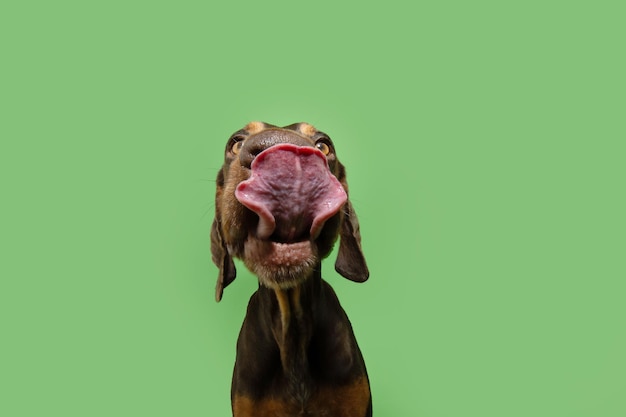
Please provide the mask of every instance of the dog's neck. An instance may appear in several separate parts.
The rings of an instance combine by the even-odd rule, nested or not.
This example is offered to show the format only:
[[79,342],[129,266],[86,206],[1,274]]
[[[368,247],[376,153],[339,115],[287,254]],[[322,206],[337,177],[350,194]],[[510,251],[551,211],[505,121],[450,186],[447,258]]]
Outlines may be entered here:
[[259,287],[262,302],[267,303],[272,307],[266,310],[271,312],[272,331],[274,338],[280,349],[283,362],[283,367],[287,368],[289,364],[285,362],[285,356],[292,356],[297,353],[291,348],[305,349],[311,339],[316,307],[316,302],[321,286],[321,265],[317,266],[306,280],[294,287],[288,289]]
[[316,302],[320,293],[322,284],[320,264],[305,281],[297,286],[289,289],[269,288],[263,286],[259,287],[260,302],[269,304],[269,308],[262,310],[270,312],[270,318],[272,335],[278,347],[283,370],[289,381],[290,388],[294,396],[302,400],[309,395],[307,387],[310,380],[310,375],[307,351],[313,335],[315,318],[317,309]]

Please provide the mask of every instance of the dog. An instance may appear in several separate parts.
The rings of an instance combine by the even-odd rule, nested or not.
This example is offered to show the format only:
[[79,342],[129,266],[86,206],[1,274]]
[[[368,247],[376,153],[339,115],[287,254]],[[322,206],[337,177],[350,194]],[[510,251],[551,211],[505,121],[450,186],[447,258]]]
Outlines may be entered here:
[[335,269],[344,277],[357,283],[368,279],[369,273],[362,250],[359,223],[349,199],[345,168],[337,158],[334,145],[329,136],[304,122],[282,127],[260,122],[252,122],[229,137],[225,151],[225,160],[216,180],[215,217],[211,229],[212,260],[219,268],[215,299],[220,302],[225,288],[235,279],[236,271],[232,258],[238,258],[258,277],[259,288],[251,297],[237,343],[237,352],[231,388],[233,417],[282,417],[303,416],[372,417],[372,401],[367,371],[350,322],[331,286],[321,278],[321,260],[330,254],[336,240],[340,240]]

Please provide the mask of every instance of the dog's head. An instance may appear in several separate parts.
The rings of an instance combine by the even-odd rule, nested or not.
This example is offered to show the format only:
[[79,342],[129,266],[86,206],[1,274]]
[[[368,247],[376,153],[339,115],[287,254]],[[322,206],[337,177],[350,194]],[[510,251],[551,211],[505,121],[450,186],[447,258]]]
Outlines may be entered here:
[[218,302],[221,298],[225,287],[235,279],[236,272],[232,257],[238,257],[257,276],[261,284],[270,287],[290,288],[297,285],[310,276],[313,270],[331,251],[336,239],[340,235],[340,245],[335,267],[342,276],[357,282],[365,282],[369,274],[361,249],[359,223],[348,197],[345,169],[337,158],[333,144],[328,136],[306,123],[293,124],[282,128],[261,122],[252,122],[229,138],[225,151],[225,161],[217,177],[215,212],[211,233],[212,260],[220,269],[215,295]]

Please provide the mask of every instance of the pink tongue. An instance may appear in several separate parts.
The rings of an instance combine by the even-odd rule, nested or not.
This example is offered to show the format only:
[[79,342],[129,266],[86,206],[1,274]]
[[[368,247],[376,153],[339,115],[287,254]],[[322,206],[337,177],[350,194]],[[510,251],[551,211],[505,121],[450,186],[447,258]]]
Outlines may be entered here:
[[244,206],[257,213],[260,219],[256,234],[259,239],[268,239],[273,233],[280,241],[289,242],[303,238],[309,234],[314,240],[321,231],[325,221],[337,213],[348,197],[341,184],[328,169],[326,158],[322,152],[312,147],[301,147],[289,144],[279,144],[271,147],[257,155],[251,164],[252,173],[249,179],[240,183],[235,192],[236,197]]

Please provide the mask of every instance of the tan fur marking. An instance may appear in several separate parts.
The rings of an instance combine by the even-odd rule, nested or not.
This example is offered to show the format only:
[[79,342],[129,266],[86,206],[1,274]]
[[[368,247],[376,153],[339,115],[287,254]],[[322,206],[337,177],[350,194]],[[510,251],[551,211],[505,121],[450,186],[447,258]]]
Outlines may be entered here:
[[247,397],[241,396],[235,396],[233,403],[233,417],[288,417],[292,416],[291,412],[293,412],[286,403],[275,399],[264,399],[259,401],[255,401]]
[[282,334],[283,340],[287,331],[291,317],[291,310],[287,292],[284,290],[278,288],[274,290],[277,298],[280,310],[282,329]]
[[302,307],[300,301],[301,287],[299,286],[295,286],[291,292],[291,305],[296,317],[299,319],[303,317],[303,312]]
[[277,299],[280,311],[281,327],[279,334],[274,328],[274,336],[279,346],[280,352],[281,362],[284,369],[288,367],[288,351],[284,348],[290,321],[291,319],[291,309],[287,292],[288,291],[277,288],[274,289]]
[[323,387],[318,392],[311,400],[311,404],[316,404],[311,410],[314,416],[316,409],[322,412],[328,410],[333,417],[363,417],[368,408],[370,396],[369,384],[365,377],[361,377],[352,384],[341,387]]
[[298,415],[344,417],[364,417],[369,405],[370,392],[367,379],[363,377],[350,384],[345,386],[321,388],[301,410],[289,403],[276,398],[261,399],[257,401],[244,396],[235,396],[233,403],[233,417],[292,417]]
[[312,137],[317,131],[317,129],[313,126],[307,123],[301,123],[299,126],[299,131],[305,135]]
[[248,124],[248,125],[243,129],[247,131],[249,135],[252,135],[260,132],[265,129],[265,124],[262,122],[254,121],[249,123]]

